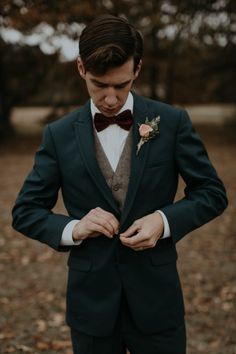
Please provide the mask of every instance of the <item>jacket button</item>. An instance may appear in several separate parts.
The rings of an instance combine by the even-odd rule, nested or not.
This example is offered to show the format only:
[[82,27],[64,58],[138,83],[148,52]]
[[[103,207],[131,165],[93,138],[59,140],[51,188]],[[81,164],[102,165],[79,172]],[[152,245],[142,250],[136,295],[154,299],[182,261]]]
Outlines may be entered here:
[[121,187],[121,185],[120,184],[115,184],[112,188],[114,191],[118,191]]

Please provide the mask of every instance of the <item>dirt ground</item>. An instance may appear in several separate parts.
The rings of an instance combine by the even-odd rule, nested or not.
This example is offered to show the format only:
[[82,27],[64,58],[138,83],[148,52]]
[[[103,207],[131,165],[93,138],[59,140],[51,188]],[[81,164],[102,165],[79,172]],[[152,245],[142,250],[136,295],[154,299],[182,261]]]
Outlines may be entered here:
[[[0,353],[50,353],[72,354],[69,331],[64,321],[66,280],[67,268],[66,264],[67,254],[57,253],[45,246],[24,237],[12,230],[11,225],[11,210],[17,193],[25,176],[32,164],[34,153],[39,141],[39,137],[21,138],[7,139],[0,147],[0,295]],[[236,226],[235,222],[236,202],[236,170],[235,166],[236,150],[235,130],[219,127],[199,128],[198,129],[207,147],[211,159],[227,188],[229,200],[229,207],[223,215],[183,239],[178,245],[179,257],[178,262],[185,299],[188,342],[188,354],[236,354],[236,238]],[[56,209],[62,211],[63,207],[60,201]]]

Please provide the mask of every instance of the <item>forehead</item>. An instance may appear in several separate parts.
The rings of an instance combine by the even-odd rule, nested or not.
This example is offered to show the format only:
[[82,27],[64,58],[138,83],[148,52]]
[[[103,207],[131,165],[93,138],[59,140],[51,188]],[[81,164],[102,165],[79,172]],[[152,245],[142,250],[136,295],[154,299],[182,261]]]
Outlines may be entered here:
[[122,65],[118,67],[109,70],[103,75],[97,75],[92,73],[88,71],[87,73],[87,77],[98,82],[107,83],[118,84],[133,79],[134,71],[134,63],[133,59],[134,58],[130,59]]

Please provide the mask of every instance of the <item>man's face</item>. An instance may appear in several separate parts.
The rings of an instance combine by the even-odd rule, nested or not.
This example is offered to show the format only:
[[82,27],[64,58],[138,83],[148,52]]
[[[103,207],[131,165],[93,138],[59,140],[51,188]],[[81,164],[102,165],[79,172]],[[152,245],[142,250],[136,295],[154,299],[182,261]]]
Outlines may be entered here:
[[134,63],[133,58],[130,59],[121,66],[113,69],[108,70],[104,75],[100,76],[94,75],[88,71],[86,72],[82,62],[79,58],[78,61],[78,69],[81,76],[85,81],[87,86],[88,92],[95,105],[105,116],[110,117],[118,113],[126,101],[129,92],[132,86],[133,82],[138,76],[139,72],[141,68],[141,61],[136,70],[134,74]]

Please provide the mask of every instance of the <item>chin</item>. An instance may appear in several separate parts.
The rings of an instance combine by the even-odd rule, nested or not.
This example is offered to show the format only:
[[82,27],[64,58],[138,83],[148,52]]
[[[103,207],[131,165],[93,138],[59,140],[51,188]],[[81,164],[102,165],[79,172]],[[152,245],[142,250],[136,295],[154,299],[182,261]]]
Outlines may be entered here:
[[115,109],[110,109],[112,110],[106,109],[102,109],[101,111],[104,115],[109,117],[110,115],[110,117],[115,115],[119,112],[121,108],[117,108]]

